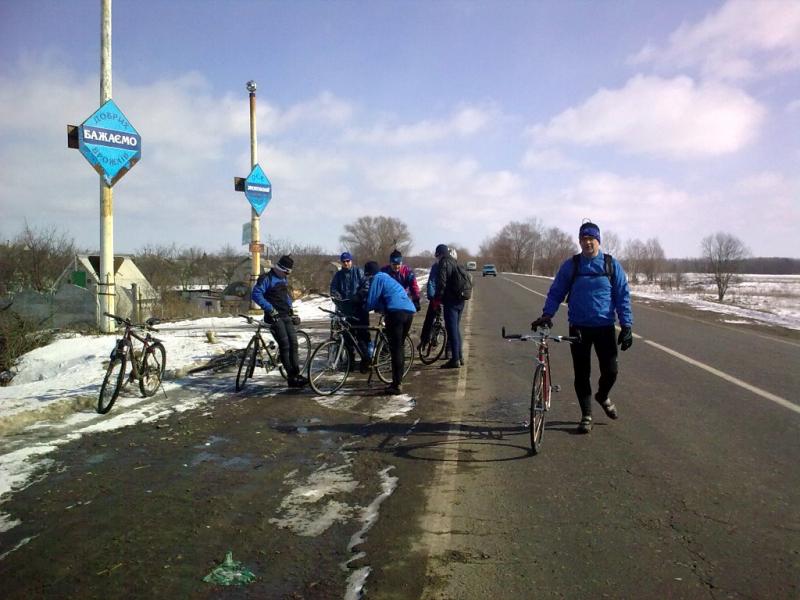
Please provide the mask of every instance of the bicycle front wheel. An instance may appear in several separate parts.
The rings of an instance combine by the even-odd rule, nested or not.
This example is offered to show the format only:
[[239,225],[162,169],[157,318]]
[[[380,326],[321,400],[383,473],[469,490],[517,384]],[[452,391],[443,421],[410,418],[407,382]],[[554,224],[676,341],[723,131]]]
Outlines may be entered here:
[[447,336],[446,331],[442,326],[433,325],[428,343],[421,345],[419,357],[421,362],[426,365],[430,365],[439,359],[442,355],[445,349],[447,341]]
[[316,393],[323,395],[331,395],[343,386],[348,376],[351,368],[351,357],[342,340],[333,341],[329,340],[316,347],[308,362],[308,376],[309,384]]
[[309,335],[304,330],[297,330],[298,364],[299,373],[304,373],[308,365],[309,360],[312,348],[311,347],[311,343]]
[[101,387],[98,400],[97,412],[101,414],[106,414],[112,407],[122,388],[125,374],[126,361],[124,357],[117,356],[111,360]]
[[407,375],[413,363],[415,356],[415,350],[413,342],[409,335],[406,335],[404,341],[404,362],[403,379]]
[[166,361],[166,351],[164,347],[160,342],[156,342],[148,348],[143,357],[141,377],[139,382],[141,394],[145,397],[149,397],[155,394],[162,382]]
[[545,414],[546,410],[545,403],[545,369],[543,365],[538,365],[534,373],[531,396],[530,411],[530,422],[529,422],[531,442],[531,450],[534,455],[540,452],[545,424]]
[[248,379],[252,378],[256,365],[258,353],[258,337],[254,336],[248,344],[240,360],[236,380],[235,389],[237,392],[243,389]]
[[378,336],[375,346],[373,361],[374,368],[379,379],[383,382],[388,384],[392,383],[392,370],[391,355],[387,337],[381,331]]

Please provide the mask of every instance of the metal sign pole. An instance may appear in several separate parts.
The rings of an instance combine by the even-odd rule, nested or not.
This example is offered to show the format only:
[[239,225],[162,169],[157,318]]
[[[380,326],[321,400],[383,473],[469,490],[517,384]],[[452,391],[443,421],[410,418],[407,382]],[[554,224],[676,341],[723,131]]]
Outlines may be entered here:
[[[251,291],[255,286],[260,272],[260,252],[259,248],[260,238],[260,218],[255,208],[251,208],[251,266],[250,287]],[[250,139],[251,169],[258,165],[257,146],[256,119],[256,82],[251,80],[247,82],[247,88],[249,92],[250,120]],[[253,302],[251,302],[251,310],[257,310],[260,308]]]
[[[100,179],[100,265],[97,290],[100,309],[96,319],[101,332],[110,333],[114,331],[113,321],[102,313],[108,312],[113,314],[115,310],[115,285],[113,239],[113,194],[112,187],[106,183],[101,174]],[[101,0],[101,71],[100,98],[101,106],[112,97],[112,51],[111,0]]]

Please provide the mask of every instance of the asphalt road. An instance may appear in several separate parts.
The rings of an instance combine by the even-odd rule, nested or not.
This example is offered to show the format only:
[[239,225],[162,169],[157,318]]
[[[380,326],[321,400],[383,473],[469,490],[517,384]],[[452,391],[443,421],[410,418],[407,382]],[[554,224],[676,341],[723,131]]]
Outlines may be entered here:
[[[354,598],[363,584],[367,598],[431,598],[461,600],[484,598],[800,598],[800,414],[799,335],[725,325],[713,316],[635,304],[635,345],[620,357],[620,377],[612,394],[621,416],[612,423],[596,410],[594,432],[584,437],[573,432],[579,413],[572,386],[568,347],[553,347],[552,369],[563,391],[555,396],[540,456],[531,457],[526,428],[533,345],[502,341],[499,327],[521,330],[540,312],[546,280],[502,275],[496,279],[479,279],[465,315],[467,367],[458,371],[416,366],[404,386],[417,402],[410,412],[387,420],[380,415],[390,401],[357,376],[345,397],[327,403],[304,392],[284,392],[274,380],[258,382],[243,394],[219,393],[218,374],[190,379],[181,393],[207,399],[203,407],[153,422],[81,438],[54,451],[50,468],[2,507],[22,522],[0,538],[0,589],[4,598]],[[221,588],[201,581],[229,549],[258,576],[246,587]],[[557,330],[566,332],[565,306],[557,318]],[[326,323],[311,324],[324,336]]]

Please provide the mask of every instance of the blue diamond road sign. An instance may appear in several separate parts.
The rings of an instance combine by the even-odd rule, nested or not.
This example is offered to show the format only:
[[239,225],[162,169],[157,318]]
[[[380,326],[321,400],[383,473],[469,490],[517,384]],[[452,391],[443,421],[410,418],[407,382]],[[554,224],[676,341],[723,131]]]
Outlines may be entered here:
[[79,150],[92,166],[104,179],[109,186],[113,186],[141,158],[141,139],[138,133],[129,122],[113,100],[108,100],[80,126],[78,136]]
[[270,201],[272,196],[272,188],[269,180],[261,167],[257,164],[246,179],[244,183],[245,188],[244,191],[247,199],[259,217]]

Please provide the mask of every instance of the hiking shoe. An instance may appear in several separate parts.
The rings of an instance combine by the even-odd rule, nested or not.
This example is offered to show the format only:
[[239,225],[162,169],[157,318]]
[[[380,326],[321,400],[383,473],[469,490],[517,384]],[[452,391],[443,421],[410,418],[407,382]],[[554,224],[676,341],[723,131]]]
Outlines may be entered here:
[[396,384],[389,384],[384,390],[384,394],[389,395],[399,395],[403,393],[402,388],[400,384],[394,385]]
[[592,429],[592,416],[583,416],[577,428],[577,432],[583,434],[588,434]]
[[460,364],[458,360],[450,360],[444,364],[439,367],[442,369],[456,369],[460,368]]
[[600,402],[600,405],[603,409],[607,417],[615,421],[618,417],[617,409],[608,397],[602,402]]
[[365,374],[369,372],[370,368],[370,361],[361,359],[359,369],[362,374]]

